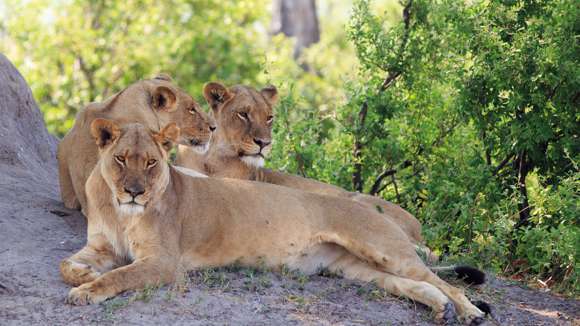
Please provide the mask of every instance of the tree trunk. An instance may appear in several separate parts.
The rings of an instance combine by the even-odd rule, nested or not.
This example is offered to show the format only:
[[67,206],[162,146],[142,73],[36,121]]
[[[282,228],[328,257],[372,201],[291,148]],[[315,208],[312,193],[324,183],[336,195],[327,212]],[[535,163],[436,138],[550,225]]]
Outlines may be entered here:
[[320,37],[319,24],[316,9],[315,0],[274,0],[271,27],[271,31],[273,35],[281,33],[289,37],[296,37],[296,42],[294,48],[293,56],[295,60],[300,57],[302,50],[319,41]]
[[517,187],[520,197],[518,205],[519,215],[519,220],[515,227],[517,228],[529,225],[530,210],[527,192],[526,183],[526,178],[529,172],[529,165],[527,161],[526,154],[525,150],[518,154],[515,162],[518,173],[518,179],[516,189]]
[[[366,118],[368,110],[368,99],[365,99],[362,104],[358,116],[358,127],[354,134],[354,146],[353,150],[354,168],[352,175],[352,179],[353,189],[359,192],[363,192],[364,185],[363,172],[363,167],[362,162],[364,145],[361,139],[364,132]],[[403,9],[403,15],[404,31],[399,49],[398,50],[398,56],[402,62],[402,60],[408,43],[410,32],[411,7],[413,3],[413,0],[409,0]],[[379,95],[391,87],[401,75],[402,71],[400,67],[393,67],[393,69],[387,69],[388,75],[378,89],[377,95]],[[380,183],[384,177],[384,176],[379,175],[371,189],[371,192],[377,189],[381,189]]]
[[359,113],[358,120],[358,127],[355,133],[355,138],[353,154],[354,164],[354,170],[352,174],[352,179],[353,189],[358,192],[363,192],[364,181],[362,177],[362,170],[363,166],[361,161],[362,159],[362,153],[363,145],[361,141],[361,133],[365,131],[363,128],[365,124],[366,117],[368,110],[368,103],[366,100],[362,105]]

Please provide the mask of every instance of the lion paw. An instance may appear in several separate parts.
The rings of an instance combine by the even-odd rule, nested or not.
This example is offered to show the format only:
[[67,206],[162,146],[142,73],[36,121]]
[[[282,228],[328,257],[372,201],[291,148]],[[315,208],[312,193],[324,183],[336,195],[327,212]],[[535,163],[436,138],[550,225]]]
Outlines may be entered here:
[[491,314],[491,307],[486,303],[482,301],[476,301],[475,303],[471,302],[467,305],[461,307],[460,312],[460,319],[463,324],[473,326],[481,325],[485,323],[485,318],[486,314]]
[[471,326],[476,326],[481,325],[485,323],[485,314],[478,310],[478,313],[471,314],[461,319],[466,322],[464,323]]
[[453,325],[457,319],[457,315],[456,312],[455,307],[452,302],[447,302],[449,303],[446,303],[442,312],[441,312],[437,315],[438,319],[442,321],[444,325]]
[[71,285],[76,286],[94,281],[94,280],[100,276],[100,273],[94,270],[91,266],[81,263],[70,260],[64,260],[60,265],[62,275],[65,282]]
[[481,317],[476,317],[470,321],[470,326],[476,326],[481,325],[485,323],[485,319]]
[[65,302],[72,305],[83,305],[96,304],[101,302],[107,299],[107,296],[97,295],[91,288],[85,284],[75,288],[71,289]]

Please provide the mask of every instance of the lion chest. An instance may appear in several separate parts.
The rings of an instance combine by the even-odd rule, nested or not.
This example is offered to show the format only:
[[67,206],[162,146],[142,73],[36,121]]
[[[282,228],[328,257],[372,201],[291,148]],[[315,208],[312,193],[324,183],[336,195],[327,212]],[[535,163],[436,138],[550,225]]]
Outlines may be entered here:
[[134,217],[130,218],[125,218],[115,223],[103,223],[100,233],[104,234],[114,251],[116,255],[130,261],[134,260],[136,256],[135,253],[135,249],[137,246],[136,236],[138,225],[136,222],[137,218]]

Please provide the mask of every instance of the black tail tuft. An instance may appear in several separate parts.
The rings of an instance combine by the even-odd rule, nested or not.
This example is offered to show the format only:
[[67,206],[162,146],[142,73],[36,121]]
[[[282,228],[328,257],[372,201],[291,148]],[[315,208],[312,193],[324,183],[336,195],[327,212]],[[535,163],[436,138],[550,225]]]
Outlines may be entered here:
[[491,310],[491,306],[487,303],[483,301],[476,301],[472,302],[475,306],[487,315],[491,315],[492,311]]
[[464,266],[455,266],[454,270],[458,277],[458,278],[463,279],[466,283],[474,285],[479,285],[485,283],[486,278],[485,273],[474,267],[468,266],[462,265]]

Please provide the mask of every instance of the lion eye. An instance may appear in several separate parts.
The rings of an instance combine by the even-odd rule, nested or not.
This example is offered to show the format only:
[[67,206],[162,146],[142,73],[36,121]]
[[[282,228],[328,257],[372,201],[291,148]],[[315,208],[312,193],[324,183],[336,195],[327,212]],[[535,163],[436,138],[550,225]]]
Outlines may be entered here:
[[248,114],[245,112],[239,112],[237,113],[238,117],[239,117],[243,120],[248,121],[249,119]]
[[124,165],[125,163],[125,158],[123,156],[119,155],[115,155],[114,157],[115,161],[121,165]]
[[156,165],[157,164],[157,160],[153,159],[151,159],[147,161],[147,167],[150,168]]
[[189,113],[193,115],[197,114],[197,110],[196,112],[195,108],[191,108],[190,110],[189,108]]

